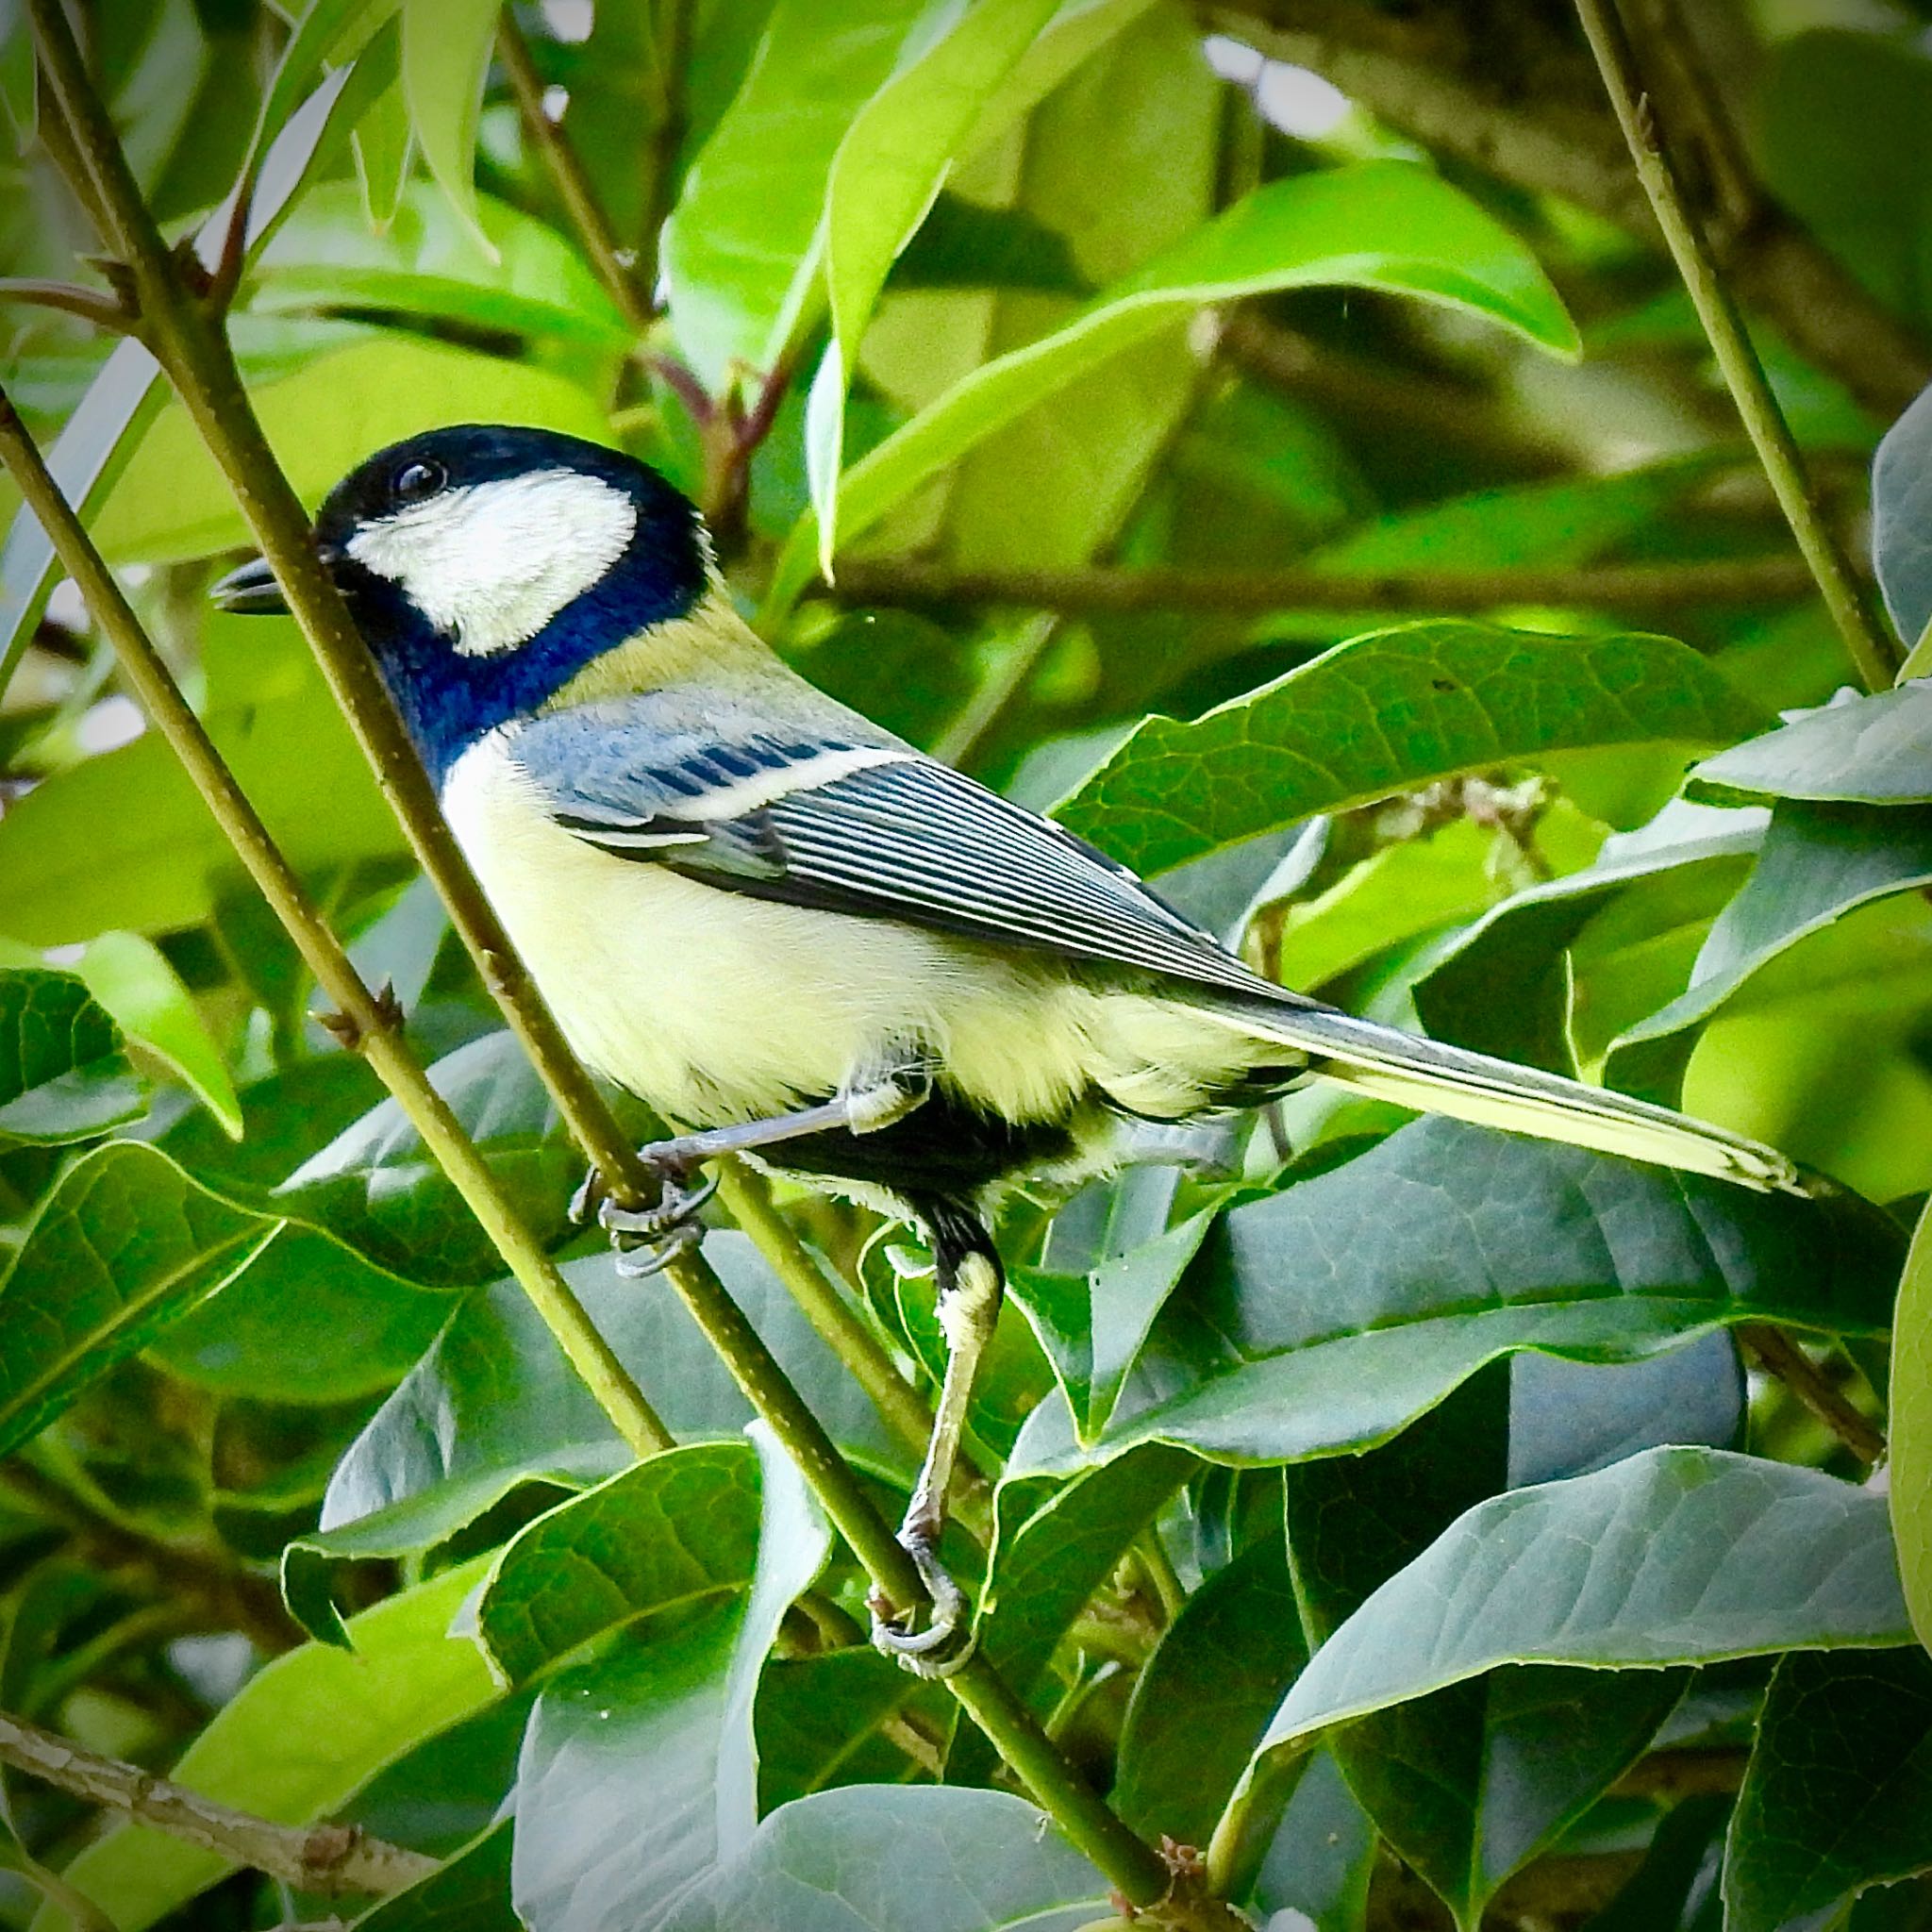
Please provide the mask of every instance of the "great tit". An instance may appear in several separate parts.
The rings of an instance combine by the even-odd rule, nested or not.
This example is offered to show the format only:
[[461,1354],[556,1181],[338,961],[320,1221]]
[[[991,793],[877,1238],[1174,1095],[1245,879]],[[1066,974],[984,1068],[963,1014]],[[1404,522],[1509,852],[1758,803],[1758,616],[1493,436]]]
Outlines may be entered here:
[[[372,456],[327,496],[313,532],[436,785],[451,826],[574,1047],[591,1068],[645,1100],[680,1136],[642,1150],[666,1181],[658,1211],[600,1210],[614,1239],[678,1241],[693,1227],[699,1164],[734,1153],[920,1224],[931,1244],[948,1359],[930,1445],[901,1533],[935,1601],[924,1629],[881,1622],[874,1639],[917,1668],[934,1672],[961,1654],[965,1605],[934,1554],[973,1380],[998,1310],[1005,1277],[990,1228],[1003,1196],[1023,1183],[1064,1190],[1117,1162],[1125,1121],[1174,1123],[1260,1103],[1313,1074],[1419,1108],[1771,1189],[1805,1191],[1794,1164],[1772,1149],[1641,1101],[1370,1023],[1266,981],[1099,851],[834,702],[784,664],[736,613],[696,508],[652,469],[616,451],[535,428],[461,425],[422,434]],[[226,577],[215,594],[232,611],[283,608],[272,575],[258,561]]]

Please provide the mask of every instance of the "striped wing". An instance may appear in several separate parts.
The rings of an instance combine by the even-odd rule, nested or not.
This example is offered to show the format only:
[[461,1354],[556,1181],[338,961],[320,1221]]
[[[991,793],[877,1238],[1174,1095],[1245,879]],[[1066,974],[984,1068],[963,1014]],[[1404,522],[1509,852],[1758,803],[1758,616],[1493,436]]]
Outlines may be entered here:
[[1278,995],[1127,872],[1065,831],[941,764],[910,757],[790,791],[727,820],[706,819],[700,799],[688,816],[658,810],[625,825],[606,808],[595,816],[563,808],[557,816],[578,836],[620,857],[653,860],[712,884],[758,896],[862,917],[888,918],[1007,946],[1017,945],[1240,991]]

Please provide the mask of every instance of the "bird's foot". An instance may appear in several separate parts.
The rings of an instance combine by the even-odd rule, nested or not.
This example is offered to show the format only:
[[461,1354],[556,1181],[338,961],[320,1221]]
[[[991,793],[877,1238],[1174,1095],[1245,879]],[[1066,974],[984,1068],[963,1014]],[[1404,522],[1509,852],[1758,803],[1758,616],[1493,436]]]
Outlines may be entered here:
[[580,1201],[609,1236],[616,1250],[619,1274],[641,1278],[659,1272],[696,1244],[703,1236],[699,1216],[720,1185],[716,1176],[698,1178],[694,1166],[681,1158],[658,1158],[650,1147],[641,1150],[641,1158],[658,1173],[660,1196],[652,1208],[625,1208],[608,1198],[594,1170],[572,1204],[573,1214],[577,1214]]
[[932,1533],[908,1525],[901,1528],[898,1540],[912,1559],[931,1604],[924,1628],[912,1628],[917,1610],[897,1611],[877,1589],[868,1600],[873,1618],[871,1640],[875,1648],[919,1677],[937,1680],[951,1675],[969,1660],[977,1643],[970,1608],[963,1591],[938,1560]]

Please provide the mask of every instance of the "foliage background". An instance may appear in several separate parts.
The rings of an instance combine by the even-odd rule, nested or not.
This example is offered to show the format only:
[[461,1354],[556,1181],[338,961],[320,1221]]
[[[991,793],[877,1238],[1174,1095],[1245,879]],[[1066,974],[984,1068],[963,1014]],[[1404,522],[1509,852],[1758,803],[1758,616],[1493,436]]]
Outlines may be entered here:
[[[744,606],[808,674],[912,739],[1093,837],[1289,984],[1491,1051],[1609,1080],[1777,1142],[1852,1191],[1803,1207],[1307,1092],[1217,1149],[1228,1178],[1158,1162],[1005,1230],[1015,1291],[974,1427],[991,1492],[952,1558],[986,1580],[985,1650],[1136,1829],[1218,1851],[1211,1875],[1268,1926],[1910,1927],[1932,1921],[1926,1620],[1925,1259],[1893,1317],[1907,1233],[1932,1179],[1932,686],[1860,696],[1650,225],[1574,20],[1525,0],[912,5],[909,0],[550,0],[500,46],[494,4],[98,0],[76,14],[142,185],[171,235],[192,234],[293,107],[231,332],[275,448],[308,502],[375,445],[449,419],[528,421],[625,443],[708,505]],[[1114,1917],[1108,1883],[1028,1807],[952,1704],[862,1646],[863,1579],[674,1302],[615,1276],[562,1215],[579,1163],[405,849],[293,625],[210,616],[203,591],[246,526],[143,355],[57,312],[11,309],[3,376],[221,745],[493,1164],[685,1446],[635,1465],[367,1067],[310,1018],[317,995],[22,517],[0,558],[0,1707],[272,1821],[344,1820],[441,1863],[388,1901],[316,1899],[8,1772],[5,1924],[58,1924],[49,1867],[123,1926],[241,1927],[348,1918],[381,1928],[1073,1927]],[[1932,615],[1921,423],[1901,416],[1927,375],[1924,25],[1881,0],[1643,0],[1628,12],[1665,129],[1840,540],[1876,557],[1903,657]],[[721,1227],[707,1250],[814,1408],[892,1507],[911,1457],[743,1236]],[[10,275],[90,279],[94,241],[55,162],[25,25],[0,8],[0,93],[19,141],[0,224]],[[780,1202],[908,1375],[938,1365],[928,1287],[856,1210]],[[1863,1460],[1890,1433],[1890,1501]]]

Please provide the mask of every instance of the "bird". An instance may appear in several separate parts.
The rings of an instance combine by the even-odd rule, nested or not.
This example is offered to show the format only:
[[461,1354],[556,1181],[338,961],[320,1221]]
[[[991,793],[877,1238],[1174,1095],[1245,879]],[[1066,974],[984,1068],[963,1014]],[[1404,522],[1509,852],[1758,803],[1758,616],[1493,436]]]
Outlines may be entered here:
[[[939,1540],[974,1377],[1001,1304],[1006,1275],[992,1232],[1002,1203],[1020,1188],[1064,1191],[1119,1163],[1134,1122],[1181,1124],[1260,1105],[1316,1075],[1415,1108],[1775,1191],[1809,1191],[1797,1165],[1773,1148],[1643,1101],[1365,1020],[1263,978],[1104,853],[838,703],[784,662],[739,614],[696,507],[658,472],[623,451],[541,428],[463,423],[419,433],[368,457],[324,500],[311,534],[436,788],[447,822],[575,1052],[595,1072],[645,1101],[674,1134],[639,1151],[664,1185],[657,1208],[631,1209],[584,1192],[630,1272],[649,1272],[695,1236],[706,1162],[731,1154],[914,1224],[928,1241],[947,1356],[930,1439],[899,1534],[931,1599],[917,1611],[875,1604],[874,1641],[923,1675],[958,1668],[973,1644],[971,1607],[939,1559]],[[215,603],[239,613],[285,609],[270,567],[255,558],[215,586]]]

